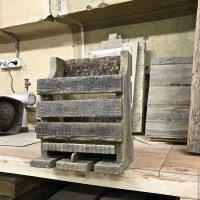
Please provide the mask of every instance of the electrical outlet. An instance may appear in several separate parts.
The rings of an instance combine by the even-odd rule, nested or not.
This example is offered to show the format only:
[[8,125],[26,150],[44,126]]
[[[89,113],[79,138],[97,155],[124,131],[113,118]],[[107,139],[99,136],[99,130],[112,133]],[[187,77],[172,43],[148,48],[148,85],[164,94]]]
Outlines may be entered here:
[[0,60],[0,67],[1,69],[12,68],[17,68],[22,67],[22,60],[18,58],[13,58],[15,59],[4,59]]

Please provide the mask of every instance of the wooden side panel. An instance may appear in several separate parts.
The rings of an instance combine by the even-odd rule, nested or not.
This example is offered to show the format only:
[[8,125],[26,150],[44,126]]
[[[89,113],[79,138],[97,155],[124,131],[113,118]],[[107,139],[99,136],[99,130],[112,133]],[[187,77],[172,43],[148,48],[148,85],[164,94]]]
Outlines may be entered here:
[[160,85],[179,86],[184,85],[186,86],[191,85],[192,75],[192,64],[174,64],[172,65],[152,65],[151,67],[150,86]]
[[123,117],[122,121],[123,127],[123,134],[122,143],[117,146],[117,162],[122,162],[127,163],[132,161],[133,155],[132,126],[132,117],[131,103],[132,99],[131,92],[131,77],[132,67],[131,69],[132,59],[130,53],[127,51],[122,51],[121,56],[121,66],[120,73],[123,74],[123,93],[122,97],[123,103]]
[[187,134],[189,118],[189,107],[187,106],[166,106],[168,107],[162,106],[150,106],[149,105],[147,114],[146,135],[152,138],[176,138],[185,139],[187,138]]
[[85,76],[104,75],[108,75],[119,74],[120,66],[120,56],[115,56],[111,57],[93,58],[78,59],[74,59],[65,61],[65,69],[64,76],[70,77]]
[[75,141],[73,140],[88,141],[113,141],[117,142],[122,141],[122,124],[118,123],[74,123],[61,123],[63,122],[51,123],[46,122],[42,123],[38,123],[37,126],[37,137],[43,139],[65,139]]
[[122,79],[120,75],[109,75],[105,76],[97,76],[77,77],[68,77],[62,78],[46,79],[42,79],[38,80],[37,85],[37,90],[38,94],[57,94],[78,93],[97,93],[118,92],[122,92]]
[[189,105],[190,103],[191,88],[186,86],[177,87],[175,86],[173,87],[150,87],[149,92],[148,106],[149,105]]
[[135,73],[135,79],[131,81],[135,81],[132,83],[134,86],[133,96],[132,107],[133,111],[132,128],[132,132],[135,133],[142,133],[144,130],[144,90],[145,72],[145,52],[146,44],[144,43],[139,43],[138,52],[137,63],[136,70],[131,74]]
[[122,115],[122,111],[121,100],[117,99],[100,99],[98,100],[82,100],[70,101],[72,100],[64,101],[52,101],[39,102],[37,105],[37,113],[38,117],[121,117]]
[[83,144],[65,143],[52,143],[44,142],[42,145],[42,150],[47,151],[54,151],[63,152],[67,152],[88,153],[105,154],[116,154],[115,145],[104,145],[98,144],[100,145],[90,144]]

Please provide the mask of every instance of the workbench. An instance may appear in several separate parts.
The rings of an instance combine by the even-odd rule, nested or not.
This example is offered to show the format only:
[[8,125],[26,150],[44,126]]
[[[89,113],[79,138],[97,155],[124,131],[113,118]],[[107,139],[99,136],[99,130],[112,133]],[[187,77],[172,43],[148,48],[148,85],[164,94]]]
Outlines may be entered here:
[[[23,147],[0,146],[0,172],[24,175],[27,176],[40,177],[50,179],[93,185],[137,191],[161,194],[175,196],[183,198],[198,199],[200,195],[198,190],[199,186],[200,157],[186,153],[186,145],[175,145],[168,143],[151,142],[143,140],[134,139],[134,161],[126,171],[121,175],[108,175],[91,172],[89,173],[85,173],[69,171],[63,171],[53,168],[51,169],[35,168],[29,166],[30,160],[41,155],[40,148],[40,142],[35,144],[30,145]],[[29,137],[30,133],[27,133],[27,137]]]

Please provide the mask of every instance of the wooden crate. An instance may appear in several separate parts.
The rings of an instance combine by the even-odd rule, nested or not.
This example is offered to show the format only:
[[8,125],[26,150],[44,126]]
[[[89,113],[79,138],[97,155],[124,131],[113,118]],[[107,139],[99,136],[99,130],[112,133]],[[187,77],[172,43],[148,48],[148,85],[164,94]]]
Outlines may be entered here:
[[65,62],[56,58],[52,60],[51,75],[50,79],[44,79],[38,80],[38,94],[41,95],[42,101],[37,104],[37,115],[42,121],[37,124],[37,137],[42,139],[42,150],[43,156],[31,161],[31,166],[49,168],[54,167],[64,170],[71,170],[87,172],[88,171],[117,174],[122,173],[132,161],[132,154],[133,150],[131,128],[131,82],[130,78],[131,72],[131,57],[128,51],[122,51],[121,56],[117,56],[98,58],[80,59],[70,60]]
[[182,141],[186,141],[187,137],[188,127],[189,114],[189,110],[191,91],[192,64],[192,57],[175,57],[173,58],[162,58],[154,59],[152,62],[150,74],[150,83],[149,92],[147,113],[146,128],[146,136],[155,139],[160,139]]

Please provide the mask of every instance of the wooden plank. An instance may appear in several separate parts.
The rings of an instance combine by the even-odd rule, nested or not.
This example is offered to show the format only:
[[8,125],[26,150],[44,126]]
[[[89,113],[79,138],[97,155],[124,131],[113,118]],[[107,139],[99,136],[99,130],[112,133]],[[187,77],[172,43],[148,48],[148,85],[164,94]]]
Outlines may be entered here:
[[27,177],[17,176],[19,175],[3,174],[3,172],[0,176],[0,195],[2,196],[6,196],[12,199],[12,198],[16,198],[29,191],[40,184],[42,182],[41,179],[39,179]]
[[94,171],[99,173],[103,173],[105,174],[107,173],[112,174],[120,174],[128,168],[128,164],[124,162],[124,163],[108,161],[100,161],[94,165]]
[[43,168],[52,168],[56,166],[56,162],[60,159],[56,158],[50,157],[41,156],[41,157],[31,160],[30,164],[32,167]]
[[37,123],[37,137],[41,139],[65,139],[73,141],[75,140],[84,141],[88,140],[91,141],[113,141],[117,142],[122,141],[122,124],[120,123],[94,123],[90,122],[86,123],[80,123],[76,122],[68,123],[57,122],[57,123],[44,122],[42,123]]
[[149,92],[148,106],[149,105],[189,105],[190,103],[191,92],[191,88],[186,86],[176,86],[172,87],[150,87]]
[[70,77],[85,76],[104,75],[108,75],[119,74],[120,66],[120,56],[115,56],[111,57],[93,58],[78,59],[74,59],[65,61],[65,69],[64,76]]
[[163,57],[161,58],[154,58],[152,61],[152,65],[162,65],[177,64],[192,64],[193,62],[193,57]]
[[189,125],[187,150],[190,152],[195,153],[200,153],[200,136],[199,132],[200,122],[200,84],[200,76],[198,75],[193,75],[192,82],[191,102],[190,106],[190,110]]
[[122,143],[120,143],[117,147],[117,162],[121,163],[122,161],[123,165],[123,166],[118,167],[120,168],[119,172],[121,172],[126,169],[125,168],[124,166],[129,163],[129,165],[132,161],[133,157],[132,158],[133,152],[132,133],[132,116],[131,103],[132,99],[131,92],[131,78],[132,66],[131,68],[132,63],[132,59],[130,53],[127,51],[122,51],[121,54],[121,63],[120,74],[124,75],[123,80],[123,92],[122,96],[123,104],[123,117],[122,122],[123,126]]
[[72,101],[74,100],[62,101],[56,101],[50,102],[52,101],[39,102],[37,105],[37,113],[38,117],[121,117],[122,113],[121,100],[117,99],[101,99],[97,100],[80,100]]
[[146,130],[146,136],[154,138],[179,138],[186,139],[187,137],[188,128],[189,116],[189,106],[149,106],[147,111]]
[[45,94],[60,94],[81,93],[99,93],[118,92],[122,92],[122,79],[120,75],[108,75],[104,76],[97,76],[77,77],[66,77],[62,78],[46,79],[39,79],[37,82],[37,92],[42,95]]
[[169,65],[152,65],[151,68],[150,83],[150,87],[153,86],[159,85],[180,86],[189,86],[191,85],[192,75],[192,64],[173,64]]
[[81,144],[63,143],[52,143],[44,142],[42,145],[42,150],[47,151],[52,151],[67,152],[71,152],[88,153],[105,154],[114,154],[116,153],[115,149],[115,145],[104,145],[86,144]]
[[145,57],[146,47],[146,43],[139,42],[138,51],[137,63],[136,70],[132,72],[132,74],[135,73],[135,77],[133,82],[132,83],[132,88],[134,84],[134,86],[132,106],[133,115],[132,120],[132,132],[135,133],[142,133],[144,130],[144,125],[145,121],[144,116],[144,91],[145,73]]
[[58,161],[57,160],[56,167],[57,169],[66,170],[78,171],[83,172],[93,171],[95,162],[91,160],[79,160],[75,162],[71,162],[71,160],[67,159],[63,159]]

